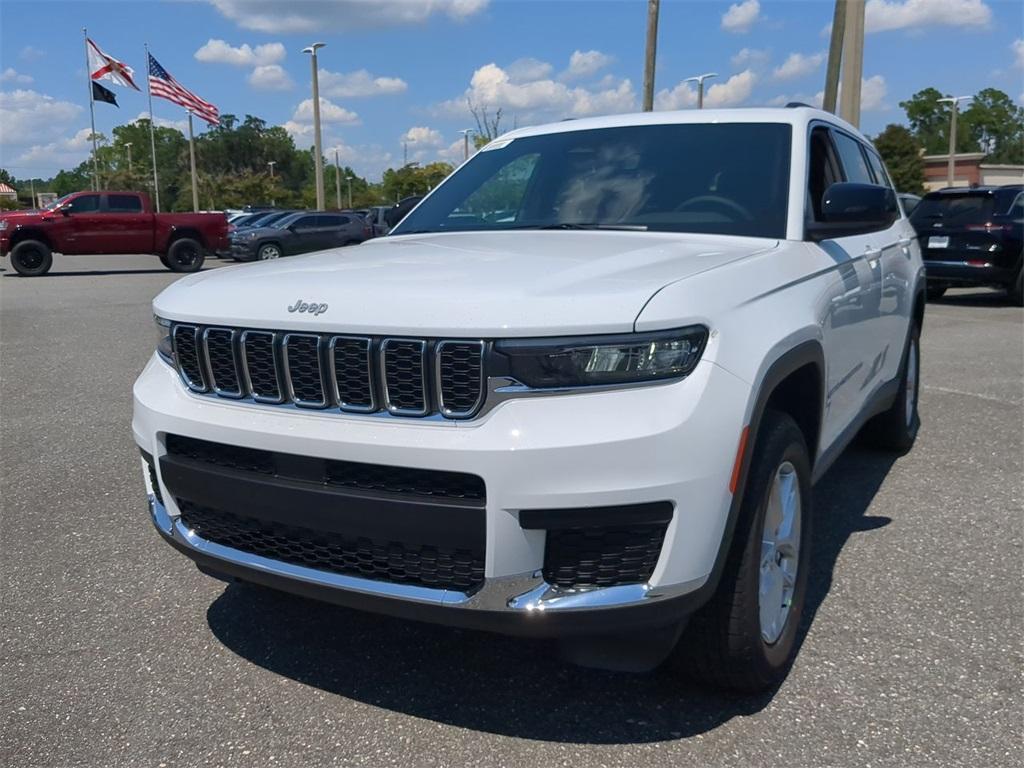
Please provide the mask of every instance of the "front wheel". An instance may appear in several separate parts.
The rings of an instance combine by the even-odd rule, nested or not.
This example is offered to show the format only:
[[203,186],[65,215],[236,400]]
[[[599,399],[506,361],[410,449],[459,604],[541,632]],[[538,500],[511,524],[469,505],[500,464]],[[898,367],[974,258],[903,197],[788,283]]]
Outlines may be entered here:
[[693,616],[672,661],[691,677],[724,688],[750,692],[762,691],[781,683],[793,663],[808,581],[811,534],[811,474],[809,457],[803,434],[792,417],[779,411],[766,411],[758,433],[731,547],[718,589],[709,602]]
[[171,271],[181,273],[189,273],[198,271],[203,265],[205,258],[201,244],[193,238],[180,238],[172,243],[168,249],[166,256],[166,264]]
[[51,269],[53,260],[51,250],[45,243],[35,240],[23,240],[10,251],[10,261],[12,266],[19,275],[30,277],[44,275]]
[[257,260],[274,260],[279,259],[282,255],[280,247],[276,244],[272,243],[261,245],[257,252]]

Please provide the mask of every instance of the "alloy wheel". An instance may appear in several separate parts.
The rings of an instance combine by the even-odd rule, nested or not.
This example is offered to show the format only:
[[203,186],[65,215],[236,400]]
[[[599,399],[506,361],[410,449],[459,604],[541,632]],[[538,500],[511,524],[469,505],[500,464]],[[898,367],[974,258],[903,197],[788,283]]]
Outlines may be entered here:
[[769,491],[764,519],[759,575],[759,612],[761,637],[769,644],[775,643],[781,635],[789,616],[794,594],[799,566],[801,515],[801,497],[799,480],[796,469],[790,461],[784,461],[777,469]]

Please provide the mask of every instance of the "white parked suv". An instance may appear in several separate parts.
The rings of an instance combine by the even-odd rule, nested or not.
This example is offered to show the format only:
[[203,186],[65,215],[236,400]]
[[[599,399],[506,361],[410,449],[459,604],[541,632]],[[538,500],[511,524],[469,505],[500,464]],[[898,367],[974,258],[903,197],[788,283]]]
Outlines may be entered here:
[[856,130],[828,113],[802,108],[648,113],[572,121],[514,131],[489,144],[423,200],[389,236],[347,249],[191,275],[154,299],[159,347],[135,385],[133,433],[142,453],[152,519],[163,538],[209,573],[362,609],[445,624],[557,639],[570,660],[606,668],[649,669],[665,660],[715,684],[752,691],[776,684],[792,665],[809,572],[812,486],[859,431],[884,450],[907,451],[917,432],[918,344],[925,304],[921,254],[879,156]]

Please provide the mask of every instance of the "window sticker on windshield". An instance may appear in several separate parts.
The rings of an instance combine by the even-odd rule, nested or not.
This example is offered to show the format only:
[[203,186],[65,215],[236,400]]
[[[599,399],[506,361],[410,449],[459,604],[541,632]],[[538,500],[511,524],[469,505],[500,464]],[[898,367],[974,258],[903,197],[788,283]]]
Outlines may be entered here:
[[505,148],[515,140],[514,138],[510,138],[506,139],[493,141],[483,147],[478,151],[485,152]]

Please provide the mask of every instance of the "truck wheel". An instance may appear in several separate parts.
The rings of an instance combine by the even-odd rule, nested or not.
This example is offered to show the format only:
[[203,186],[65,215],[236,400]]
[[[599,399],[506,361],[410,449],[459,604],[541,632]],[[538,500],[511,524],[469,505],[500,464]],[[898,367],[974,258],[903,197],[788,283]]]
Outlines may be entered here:
[[864,426],[863,437],[865,442],[872,447],[903,454],[910,450],[915,441],[920,424],[918,409],[920,358],[919,342],[920,330],[915,323],[910,332],[901,367],[900,381],[896,399],[888,410],[875,417]]
[[171,244],[166,255],[167,265],[171,271],[182,273],[197,272],[202,266],[205,258],[201,244],[192,238],[180,238]]
[[281,257],[281,249],[276,243],[267,243],[260,247],[257,252],[257,260],[275,260]]
[[51,249],[45,243],[35,240],[23,240],[10,251],[10,259],[11,265],[19,275],[30,277],[44,275],[51,269],[53,260]]
[[717,591],[708,603],[693,616],[671,662],[693,678],[718,687],[748,692],[764,691],[782,682],[793,662],[807,587],[811,549],[811,471],[807,448],[801,430],[789,415],[775,411],[766,411],[756,439],[738,519],[727,560]]

